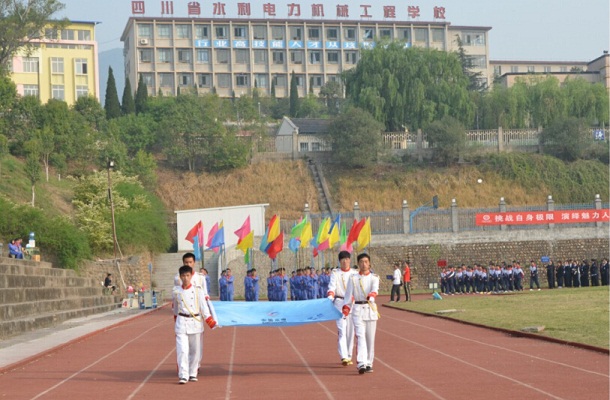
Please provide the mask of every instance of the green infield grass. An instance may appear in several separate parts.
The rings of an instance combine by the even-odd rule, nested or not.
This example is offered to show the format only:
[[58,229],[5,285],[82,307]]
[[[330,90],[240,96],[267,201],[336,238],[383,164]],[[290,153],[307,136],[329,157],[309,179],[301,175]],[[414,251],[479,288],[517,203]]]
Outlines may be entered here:
[[524,327],[537,326],[546,327],[539,335],[591,345],[609,349],[609,287],[604,287],[570,288],[536,291],[525,290],[517,293],[494,295],[479,294],[444,296],[442,300],[432,300],[432,294],[427,300],[417,296],[413,302],[393,303],[389,306],[433,314],[440,310],[456,309],[461,311],[445,315],[450,318],[489,326],[519,331]]

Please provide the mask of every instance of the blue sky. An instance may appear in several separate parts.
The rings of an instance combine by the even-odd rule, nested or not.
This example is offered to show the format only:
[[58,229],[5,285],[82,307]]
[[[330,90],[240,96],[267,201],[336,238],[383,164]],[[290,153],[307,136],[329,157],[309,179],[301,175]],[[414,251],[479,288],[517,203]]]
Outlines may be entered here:
[[[420,21],[433,21],[433,7],[445,7],[445,20],[453,25],[491,26],[489,44],[491,60],[544,60],[589,61],[601,55],[604,50],[609,50],[610,34],[609,30],[610,8],[608,0],[586,0],[579,2],[562,2],[555,0],[413,0],[406,2],[391,0],[282,0],[220,0],[226,3],[227,17],[237,17],[237,2],[251,2],[252,17],[262,17],[262,3],[271,3],[276,5],[277,18],[287,18],[287,3],[300,3],[302,16],[309,19],[312,3],[323,3],[327,19],[334,19],[336,4],[348,4],[351,18],[361,15],[361,4],[371,4],[369,12],[376,19],[383,20],[383,6],[396,6],[396,20],[407,19],[407,6],[420,6]],[[131,0],[62,0],[66,7],[59,15],[75,20],[98,21],[97,36],[100,52],[121,47],[120,36],[131,13]],[[146,16],[161,16],[161,0],[145,0]],[[187,17],[187,5],[191,0],[174,0],[174,17]],[[198,0],[204,13],[212,10],[213,0]]]

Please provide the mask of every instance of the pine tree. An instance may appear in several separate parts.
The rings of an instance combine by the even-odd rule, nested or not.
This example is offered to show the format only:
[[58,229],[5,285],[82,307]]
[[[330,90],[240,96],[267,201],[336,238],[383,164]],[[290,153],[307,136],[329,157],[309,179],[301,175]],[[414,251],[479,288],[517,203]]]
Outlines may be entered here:
[[123,90],[121,109],[123,115],[134,114],[136,109],[135,103],[129,78],[127,76],[125,83],[124,92]]
[[291,75],[290,88],[290,117],[296,117],[299,108],[299,104],[298,91],[296,75],[295,75],[294,70]]
[[275,82],[272,81],[270,94],[273,99],[276,99],[276,91]]
[[148,98],[148,92],[146,83],[145,83],[142,75],[140,75],[137,89],[135,99],[135,110],[137,115],[145,111]]
[[112,67],[109,67],[109,74],[107,82],[105,100],[104,106],[106,113],[106,119],[112,119],[121,116],[121,108],[119,102],[118,94],[116,86],[116,82],[113,73]]

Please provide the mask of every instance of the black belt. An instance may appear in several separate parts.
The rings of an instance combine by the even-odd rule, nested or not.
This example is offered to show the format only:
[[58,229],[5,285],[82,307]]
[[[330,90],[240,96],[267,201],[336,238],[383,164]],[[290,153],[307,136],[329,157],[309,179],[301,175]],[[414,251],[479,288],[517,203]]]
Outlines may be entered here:
[[179,313],[178,315],[182,316],[183,317],[191,318],[193,317],[197,317],[201,314],[192,314],[194,315],[189,314]]
[[344,297],[340,296],[335,296],[335,298],[342,299],[344,299]]
[[355,304],[360,305],[368,304],[370,302],[366,301],[355,301]]

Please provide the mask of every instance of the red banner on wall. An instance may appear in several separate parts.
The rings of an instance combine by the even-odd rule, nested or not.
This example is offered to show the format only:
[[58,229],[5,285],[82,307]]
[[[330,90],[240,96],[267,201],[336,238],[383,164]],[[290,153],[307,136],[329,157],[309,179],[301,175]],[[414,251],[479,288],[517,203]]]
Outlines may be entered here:
[[542,211],[503,212],[493,213],[476,213],[476,226],[506,225],[529,225],[540,224],[581,223],[606,222],[610,222],[610,209],[602,209],[598,210],[587,209],[583,210]]

